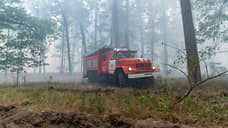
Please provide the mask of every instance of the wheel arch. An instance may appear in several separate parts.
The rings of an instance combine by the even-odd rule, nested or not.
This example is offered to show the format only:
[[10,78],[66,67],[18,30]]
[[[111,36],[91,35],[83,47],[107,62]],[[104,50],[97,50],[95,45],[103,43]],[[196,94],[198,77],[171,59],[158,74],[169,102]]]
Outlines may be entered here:
[[122,69],[124,68],[117,68],[114,73],[114,78],[116,79],[119,72],[123,72],[125,74],[124,70]]

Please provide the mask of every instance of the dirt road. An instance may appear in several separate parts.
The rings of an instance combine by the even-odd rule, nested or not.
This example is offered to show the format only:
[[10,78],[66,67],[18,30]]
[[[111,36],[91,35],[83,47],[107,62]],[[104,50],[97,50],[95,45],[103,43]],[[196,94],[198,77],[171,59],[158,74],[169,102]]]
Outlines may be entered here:
[[145,120],[141,121],[135,121],[121,118],[119,115],[100,116],[84,114],[80,113],[65,113],[45,112],[35,113],[19,109],[14,106],[4,107],[5,106],[0,106],[0,128],[191,128],[186,126],[175,124],[170,123],[162,121],[156,121],[152,119]]

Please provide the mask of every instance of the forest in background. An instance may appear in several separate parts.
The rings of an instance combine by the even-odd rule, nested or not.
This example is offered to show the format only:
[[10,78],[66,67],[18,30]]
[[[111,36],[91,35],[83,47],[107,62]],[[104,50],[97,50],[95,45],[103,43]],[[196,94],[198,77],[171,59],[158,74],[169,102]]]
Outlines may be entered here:
[[[228,51],[228,0],[31,0],[0,0],[0,127],[12,128],[48,128],[81,127],[146,128],[150,127],[165,128],[228,128],[228,102],[227,69],[228,61],[227,57]],[[93,81],[82,79],[82,57],[105,46],[114,47],[125,47],[137,50],[138,57],[150,58],[155,65],[159,64],[163,77],[158,78],[138,79],[125,85],[128,80],[123,72],[115,72],[113,82],[107,82],[108,78],[100,82],[96,74],[92,74]],[[148,82],[150,87],[144,88]],[[159,72],[153,71],[152,75]]]
[[[81,72],[81,60],[82,56],[104,46],[109,46],[109,45],[125,47],[138,50],[138,56],[149,58],[156,64],[159,64],[164,75],[172,71],[164,63],[173,65],[177,65],[183,68],[186,67],[186,59],[184,56],[185,49],[182,18],[179,0],[113,0],[37,0],[33,1],[23,0],[1,0],[0,22],[1,38],[1,70],[6,73],[10,71],[14,72],[21,71],[45,73],[47,69],[52,72],[58,72],[62,73],[67,72]],[[226,70],[227,61],[219,57],[227,54],[228,25],[227,0],[215,0],[205,1],[193,0],[191,1],[198,47],[199,57],[203,60],[200,64],[204,67],[200,69],[206,74],[205,65],[209,65],[209,74]]]

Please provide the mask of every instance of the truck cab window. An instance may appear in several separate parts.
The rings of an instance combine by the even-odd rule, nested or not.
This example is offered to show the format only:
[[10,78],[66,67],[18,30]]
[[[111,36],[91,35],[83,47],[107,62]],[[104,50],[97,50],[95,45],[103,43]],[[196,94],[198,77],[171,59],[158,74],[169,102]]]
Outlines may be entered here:
[[113,52],[111,55],[110,53],[111,59],[111,60],[115,60],[115,54]]
[[117,56],[118,59],[127,58],[136,58],[136,52],[119,52],[118,51]]
[[107,56],[105,55],[104,54],[104,59],[102,60],[106,61],[107,60]]

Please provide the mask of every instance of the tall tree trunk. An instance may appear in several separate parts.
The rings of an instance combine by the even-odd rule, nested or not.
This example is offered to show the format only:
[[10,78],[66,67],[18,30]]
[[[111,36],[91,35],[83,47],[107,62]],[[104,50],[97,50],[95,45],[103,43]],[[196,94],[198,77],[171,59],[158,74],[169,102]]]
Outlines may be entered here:
[[23,55],[22,49],[20,49],[19,53],[19,57],[16,59],[18,59],[18,63],[16,71],[16,78],[17,76],[16,84],[17,88],[19,85],[19,77],[20,71],[23,71],[23,67],[24,63],[23,65],[24,60],[22,59]]
[[20,72],[19,69],[17,69],[16,74],[16,86],[19,87],[19,76]]
[[84,29],[82,23],[80,23],[80,31],[82,40],[81,38],[82,42],[83,48],[83,50],[86,55],[87,51],[86,46],[85,36]]
[[94,42],[94,46],[96,50],[97,46],[97,16],[98,4],[98,0],[96,0],[96,4],[95,7],[96,5],[95,10],[95,24],[94,28],[95,32],[94,39],[95,37]]
[[45,54],[44,41],[41,45],[41,54],[40,52],[41,56],[40,54],[41,58],[41,65],[42,63],[41,67],[43,67],[43,73],[45,74],[46,73],[45,64]]
[[140,29],[140,33],[141,47],[141,56],[143,59],[144,55],[144,33],[143,18],[142,16],[143,12],[143,5],[140,0],[139,2],[138,0],[138,4],[137,2],[138,6],[139,11],[138,9],[139,13],[138,11],[139,15],[139,23],[140,27],[139,25]]
[[190,0],[180,0],[181,7],[182,13],[183,25],[184,29],[185,41],[187,55],[188,67],[188,75],[192,81],[192,82],[196,83],[200,81],[201,81],[201,76],[200,65],[198,53],[196,41],[194,26],[193,21],[191,6],[191,4]]
[[106,41],[105,40],[105,39],[102,34],[102,30],[101,29],[103,28],[99,27],[98,26],[98,30],[100,39],[102,45],[104,45]]
[[152,38],[151,43],[151,62],[154,63],[154,54],[155,56],[154,47],[154,42]]
[[125,32],[126,30],[125,34],[126,46],[128,49],[129,47],[129,0],[126,0],[126,29]]
[[[9,60],[8,55],[9,49],[7,45],[6,51],[7,49],[6,54],[6,58],[5,71],[5,76],[9,75],[8,74],[8,58]],[[8,29],[7,39],[7,43],[9,43],[10,34],[10,30]]]
[[83,72],[83,68],[84,64],[83,66],[84,62],[84,59],[83,61],[84,56],[87,52],[86,43],[84,29],[82,23],[80,23],[80,28],[81,36],[82,40],[81,38],[82,42],[82,46],[83,46],[81,53],[81,72]]
[[141,12],[140,15],[140,33],[141,47],[141,56],[143,59],[144,55],[144,31],[142,19]]
[[42,71],[42,54],[41,56],[42,52],[42,48],[40,44],[40,49],[39,62],[39,73],[43,72]]
[[41,43],[40,46],[40,53],[39,58],[40,56],[39,69],[39,73],[42,73],[42,66],[43,68],[43,73],[47,72],[45,70],[45,52],[44,54],[45,50],[44,51],[45,47],[44,49],[44,43]]
[[154,18],[153,20],[154,17],[151,17],[151,22],[152,26],[151,31],[152,29],[151,36],[151,61],[153,64],[154,60],[154,53],[155,55],[154,48],[154,36],[155,38],[154,33],[155,33],[154,30],[154,20],[153,22]]
[[121,47],[120,46],[119,33],[119,26],[118,11],[119,13],[118,8],[118,0],[113,0],[112,16],[112,34],[111,32],[112,36],[112,42],[111,40],[112,46],[113,46],[117,48]]
[[42,53],[42,59],[43,67],[43,71],[44,75],[46,73],[46,69],[45,65],[46,67],[45,62],[45,54],[44,49]]
[[[77,53],[76,49],[77,51],[77,45],[78,45],[76,40],[72,41],[74,42],[72,45],[72,62],[73,66],[72,64],[72,70],[75,71],[75,56],[77,56],[76,53],[77,55],[76,51]],[[77,28],[76,27],[76,29],[77,29]]]
[[72,67],[71,56],[70,47],[69,32],[69,28],[67,19],[64,13],[63,15],[64,25],[66,34],[67,48],[68,49],[67,52],[68,56],[68,60],[69,72],[72,73]]
[[167,7],[165,6],[167,6],[166,2],[168,1],[162,0],[161,4],[162,8],[162,23],[163,21],[162,26],[163,36],[164,52],[164,66],[163,64],[164,73],[165,77],[168,77],[168,65],[167,67],[168,61],[168,50],[167,46],[168,48],[167,35],[167,27],[168,21],[166,13]]
[[61,56],[60,69],[60,73],[64,73],[64,53],[65,49],[64,51],[65,47],[65,32],[63,29],[62,41],[61,52]]

